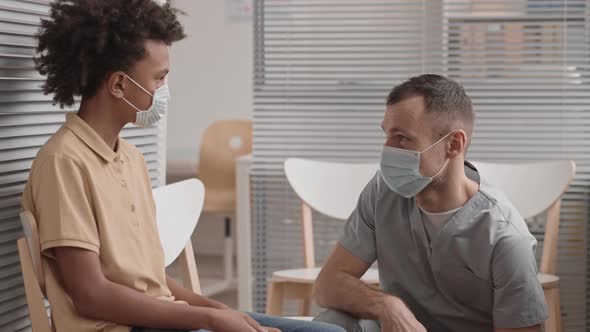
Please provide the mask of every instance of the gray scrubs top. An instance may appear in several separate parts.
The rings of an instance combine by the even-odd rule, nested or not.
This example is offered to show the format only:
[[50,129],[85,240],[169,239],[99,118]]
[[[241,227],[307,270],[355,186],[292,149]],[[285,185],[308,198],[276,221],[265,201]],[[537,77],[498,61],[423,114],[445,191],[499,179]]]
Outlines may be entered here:
[[543,291],[537,277],[537,268],[534,256],[535,239],[530,233],[524,220],[504,194],[481,179],[474,166],[465,162],[466,175],[480,184],[480,189],[443,227],[429,243],[424,227],[420,211],[414,198],[407,199],[391,191],[378,173],[370,182],[360,195],[357,207],[348,220],[340,244],[352,254],[370,264],[377,260],[381,287],[384,291],[402,299],[428,331],[440,332],[449,331],[458,332],[491,331],[495,328],[517,328],[541,324],[548,316]]

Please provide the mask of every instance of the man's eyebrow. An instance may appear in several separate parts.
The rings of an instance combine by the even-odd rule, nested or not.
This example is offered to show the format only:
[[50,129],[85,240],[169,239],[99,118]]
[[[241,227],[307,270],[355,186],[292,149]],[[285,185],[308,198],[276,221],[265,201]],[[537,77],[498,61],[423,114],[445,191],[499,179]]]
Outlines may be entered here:
[[384,126],[381,126],[381,129],[386,133],[391,134],[400,133],[408,136],[413,137],[413,135],[405,130],[401,128],[397,127],[390,128],[389,130],[386,130]]

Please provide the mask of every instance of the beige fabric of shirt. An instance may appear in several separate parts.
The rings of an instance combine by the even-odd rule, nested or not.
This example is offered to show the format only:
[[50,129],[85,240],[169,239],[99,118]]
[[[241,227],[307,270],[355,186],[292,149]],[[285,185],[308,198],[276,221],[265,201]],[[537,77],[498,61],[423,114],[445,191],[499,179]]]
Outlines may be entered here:
[[69,297],[60,283],[58,272],[52,249],[58,247],[77,247],[96,252],[100,257],[102,271],[109,280],[148,295],[168,301],[175,301],[166,283],[163,248],[157,231],[155,208],[150,180],[143,156],[134,146],[120,138],[115,153],[88,124],[76,115],[72,115],[39,152],[33,164],[23,198],[23,208],[32,212],[38,223],[47,293],[57,331],[104,331],[115,332],[130,331],[129,327],[107,322],[89,320],[78,315]]

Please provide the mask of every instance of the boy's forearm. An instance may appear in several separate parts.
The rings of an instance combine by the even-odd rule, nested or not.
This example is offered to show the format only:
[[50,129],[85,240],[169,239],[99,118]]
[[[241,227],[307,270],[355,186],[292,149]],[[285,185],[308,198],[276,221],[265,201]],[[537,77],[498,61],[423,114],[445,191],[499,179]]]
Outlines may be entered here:
[[81,315],[89,318],[113,322],[130,326],[137,326],[153,328],[162,328],[186,330],[206,329],[211,331],[215,309],[203,307],[198,307],[170,302],[157,299],[141,293],[127,287],[107,281],[103,284],[98,286],[94,292],[85,299],[79,299],[76,308]]

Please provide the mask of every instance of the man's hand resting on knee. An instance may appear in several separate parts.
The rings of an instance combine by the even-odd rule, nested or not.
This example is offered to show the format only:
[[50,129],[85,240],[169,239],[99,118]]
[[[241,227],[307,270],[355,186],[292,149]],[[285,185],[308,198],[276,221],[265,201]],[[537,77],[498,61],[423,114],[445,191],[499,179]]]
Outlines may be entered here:
[[381,332],[426,332],[425,327],[416,319],[414,315],[401,299],[393,297],[390,297],[386,300],[383,312],[377,317],[381,324]]
[[314,297],[318,304],[323,307],[342,311],[364,319],[380,320],[382,332],[426,332],[425,328],[415,317],[408,307],[400,299],[371,287],[359,279],[367,271],[370,265],[348,252],[345,248],[338,244],[333,252],[326,262],[314,285]]

